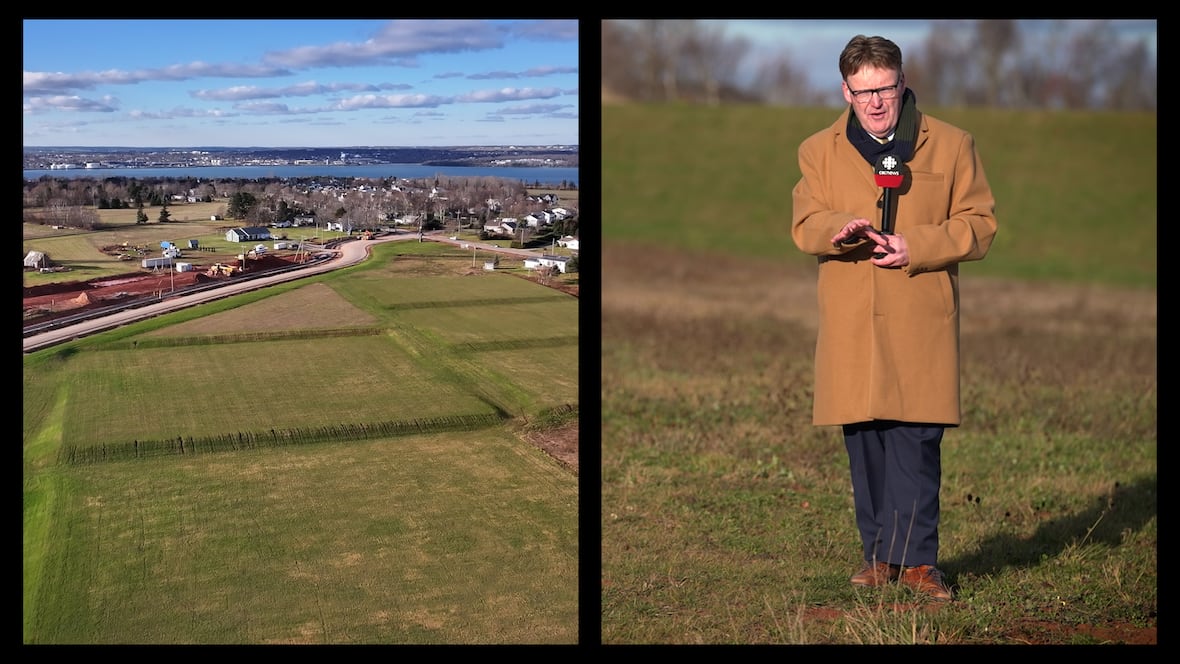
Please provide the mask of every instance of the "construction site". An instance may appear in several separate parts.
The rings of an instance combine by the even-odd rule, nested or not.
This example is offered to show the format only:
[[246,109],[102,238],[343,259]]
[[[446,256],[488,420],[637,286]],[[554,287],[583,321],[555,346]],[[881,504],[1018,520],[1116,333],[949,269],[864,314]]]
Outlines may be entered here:
[[[73,281],[24,287],[23,311],[25,324],[40,323],[61,316],[139,298],[163,297],[170,293],[190,286],[235,278],[247,272],[267,271],[302,263],[308,259],[307,252],[296,249],[259,251],[257,247],[235,256],[214,259],[211,252],[182,251],[161,264],[159,258],[150,259],[142,258],[138,248],[120,246],[107,248],[129,258],[119,260],[140,261],[140,269],[118,275],[87,281]],[[142,266],[150,261],[155,261],[147,267]]]

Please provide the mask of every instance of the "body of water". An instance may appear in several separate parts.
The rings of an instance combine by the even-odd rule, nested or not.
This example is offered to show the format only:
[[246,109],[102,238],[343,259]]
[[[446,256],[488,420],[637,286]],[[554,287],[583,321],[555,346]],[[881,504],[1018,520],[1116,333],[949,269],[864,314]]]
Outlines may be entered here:
[[527,186],[538,182],[542,185],[559,185],[563,182],[572,182],[577,186],[579,169],[575,167],[482,167],[434,166],[418,164],[372,164],[368,165],[293,165],[271,166],[208,166],[200,167],[64,169],[59,170],[39,169],[24,170],[24,180],[36,180],[46,175],[57,178],[92,178],[98,180],[109,177],[140,178],[196,178],[207,180],[273,178],[303,178],[326,177],[351,178],[381,178],[394,177],[413,180],[439,176],[458,177],[495,177],[523,181]]

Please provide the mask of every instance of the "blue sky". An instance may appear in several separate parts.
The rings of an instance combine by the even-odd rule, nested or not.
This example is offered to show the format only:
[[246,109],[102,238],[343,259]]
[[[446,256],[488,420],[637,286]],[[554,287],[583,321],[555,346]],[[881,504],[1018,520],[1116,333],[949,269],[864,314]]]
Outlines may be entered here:
[[[751,42],[751,48],[745,62],[752,66],[762,57],[778,51],[786,51],[791,55],[793,64],[806,74],[811,86],[831,85],[834,95],[839,96],[840,82],[837,62],[840,52],[849,39],[857,34],[885,36],[898,44],[904,54],[921,52],[934,22],[943,23],[948,19],[908,19],[708,19],[700,22],[722,27],[726,36],[733,37],[743,36]],[[1019,19],[1025,49],[1034,49],[1048,37],[1054,21],[1063,21],[1062,26],[1067,34],[1084,28],[1095,19]],[[1157,52],[1156,19],[1101,19],[1108,21],[1117,37],[1124,42],[1145,40],[1149,51],[1154,56]],[[967,29],[974,21],[956,20],[951,22]]]
[[[578,21],[572,20],[349,19],[167,20],[111,19],[60,20],[24,20],[23,136],[25,146],[98,146],[165,147],[177,146],[276,147],[542,145],[578,143]],[[598,40],[597,22],[587,37]]]

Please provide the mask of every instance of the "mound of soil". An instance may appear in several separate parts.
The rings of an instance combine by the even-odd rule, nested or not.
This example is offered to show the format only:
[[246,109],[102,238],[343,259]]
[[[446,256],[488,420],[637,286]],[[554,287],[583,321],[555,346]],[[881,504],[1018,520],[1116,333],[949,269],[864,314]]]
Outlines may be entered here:
[[576,420],[550,430],[524,433],[522,437],[531,444],[539,448],[577,476],[579,468],[579,424]]

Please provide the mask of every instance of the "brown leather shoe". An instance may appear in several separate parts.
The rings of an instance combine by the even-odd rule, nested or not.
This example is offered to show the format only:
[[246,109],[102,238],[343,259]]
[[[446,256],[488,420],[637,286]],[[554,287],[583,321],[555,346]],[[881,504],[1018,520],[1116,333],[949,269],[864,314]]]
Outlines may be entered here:
[[897,579],[899,574],[899,569],[883,562],[870,563],[866,561],[865,566],[851,577],[850,581],[852,585],[864,587],[879,587]]
[[936,601],[949,601],[953,599],[953,595],[944,580],[941,571],[932,565],[923,565],[902,570],[898,579],[899,583],[909,588],[920,595],[924,595]]

